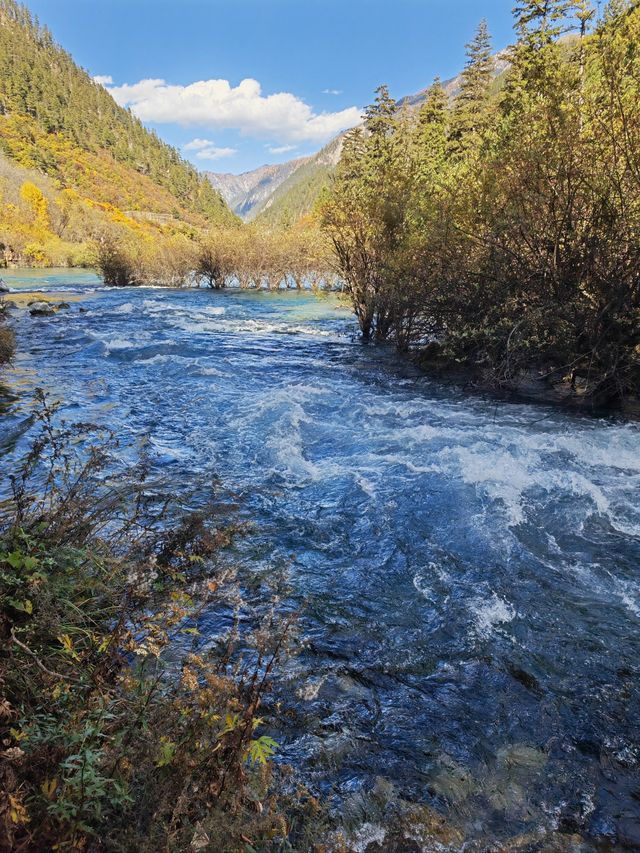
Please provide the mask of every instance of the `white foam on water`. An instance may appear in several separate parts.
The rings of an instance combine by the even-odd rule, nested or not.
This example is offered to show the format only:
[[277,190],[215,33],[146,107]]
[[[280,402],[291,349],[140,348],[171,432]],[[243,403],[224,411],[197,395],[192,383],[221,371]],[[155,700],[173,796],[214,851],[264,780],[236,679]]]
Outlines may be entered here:
[[136,363],[140,365],[151,366],[168,363],[173,360],[170,356],[163,354],[157,354],[153,356],[145,359],[137,359]]
[[195,359],[178,355],[171,353],[161,353],[142,359],[136,359],[135,364],[143,366],[154,366],[166,364],[185,365],[187,368],[197,363]]
[[134,340],[128,338],[102,334],[94,332],[88,332],[88,336],[93,340],[102,344],[105,349],[105,355],[108,356],[111,352],[115,352],[138,348],[147,344],[150,340],[150,336],[146,333],[142,333],[138,332]]
[[623,470],[640,473],[640,431],[635,423],[622,426],[600,426],[597,432],[593,429],[576,429],[575,433],[555,435],[545,433],[523,437],[523,442],[533,450],[540,452],[554,452],[563,451],[570,454],[575,460],[590,469],[597,467],[607,468],[617,472]]
[[623,603],[627,608],[635,617],[640,618],[640,605],[638,602],[637,590],[635,596],[629,589],[628,585],[622,583],[622,587],[619,593],[621,599]]
[[295,417],[306,416],[302,408],[303,404],[312,398],[325,395],[327,390],[316,386],[298,383],[275,389],[271,389],[266,393],[262,392],[245,395],[243,409],[246,414],[241,414],[230,421],[229,427],[237,430],[256,425],[265,415],[269,415],[275,410],[281,409],[284,417],[290,409]]
[[409,472],[417,475],[421,475],[431,473],[445,473],[445,469],[440,465],[436,464],[426,465],[420,465],[411,460],[408,455],[394,454],[379,454],[372,457],[374,460],[383,461],[391,465],[398,465],[403,467]]
[[[495,437],[487,431],[481,441],[468,446],[460,444],[436,451],[443,472],[459,476],[463,482],[474,487],[479,494],[504,507],[508,527],[516,527],[526,521],[525,510],[531,503],[534,490],[539,489],[559,499],[563,496],[587,499],[591,509],[582,506],[583,522],[595,513],[607,518],[612,527],[624,535],[640,536],[640,507],[634,497],[634,478],[629,478],[621,485],[618,471],[604,472],[600,469],[591,470],[584,464],[580,463],[584,472],[573,470],[564,461],[561,467],[551,467],[543,455],[553,448],[553,442],[545,442],[541,436],[523,438],[508,431],[496,446]],[[625,469],[632,460],[630,451],[624,461]],[[419,455],[413,447],[410,458],[415,459]],[[417,470],[415,463],[409,463],[406,468]],[[424,435],[428,439],[429,431],[425,430]]]
[[265,443],[273,452],[276,469],[286,472],[296,478],[316,480],[324,479],[323,470],[309,460],[305,458],[303,450],[303,441],[300,427],[304,424],[309,424],[313,421],[299,404],[294,404],[288,414],[284,416],[274,425],[275,434]]
[[413,586],[422,597],[430,603],[435,604],[437,600],[436,594],[435,593],[431,586],[422,575],[419,573],[413,576]]
[[[211,332],[239,334],[249,334],[257,337],[275,335],[297,335],[301,334],[312,337],[331,338],[342,341],[342,336],[333,331],[310,326],[295,325],[286,323],[252,319],[226,319],[213,323],[195,312],[189,312],[177,321],[176,327],[194,334],[205,334]],[[220,316],[225,313],[225,308],[205,308],[201,313],[207,315]]]
[[112,352],[126,350],[136,347],[137,343],[125,338],[112,338],[108,340],[101,339],[106,348],[106,355],[108,355]]
[[225,373],[213,367],[207,367],[198,365],[198,371],[199,375],[205,376],[209,376],[224,377]]
[[351,847],[354,853],[365,853],[366,849],[372,844],[376,843],[382,845],[386,838],[386,830],[381,826],[370,822],[366,822],[357,829],[351,842]]
[[429,562],[425,568],[417,572],[412,579],[413,585],[417,592],[427,601],[435,606],[442,597],[434,587],[437,580],[447,591],[447,593],[442,600],[443,605],[447,603],[450,597],[448,593],[450,587],[451,579],[449,573],[437,562]]
[[484,638],[488,638],[498,626],[512,621],[516,617],[516,612],[513,606],[495,593],[488,599],[484,599],[478,598],[471,601],[468,606],[474,617],[475,627],[479,635]]
[[127,315],[133,313],[135,306],[131,302],[127,302],[113,308],[111,313]]
[[300,334],[324,338],[341,339],[342,336],[333,331],[309,326],[284,326],[281,333],[294,334]]
[[433,426],[426,424],[397,429],[389,433],[390,438],[403,442],[413,450],[418,450],[420,445],[427,444],[437,439],[448,438],[454,438],[459,441],[461,434],[461,430]]
[[151,439],[151,444],[155,450],[162,454],[164,456],[175,459],[186,459],[190,458],[194,455],[191,450],[185,447],[177,447],[172,444],[165,442],[155,437]]
[[200,320],[194,320],[182,319],[175,323],[175,327],[183,331],[196,335],[222,331],[220,324],[212,321]]
[[373,499],[377,496],[377,490],[375,484],[370,480],[358,473],[354,473],[354,479],[356,483],[364,493]]
[[611,579],[611,586],[606,588],[600,583],[600,587],[605,589],[605,594],[616,596],[634,617],[640,618],[640,585],[614,575],[611,571],[607,569],[605,574]]
[[500,501],[505,509],[509,526],[516,526],[524,522],[523,492],[536,483],[525,461],[517,458],[507,451],[488,447],[484,445],[475,444],[470,447],[459,446],[441,451],[440,458],[457,461],[463,482],[480,490],[493,501]]

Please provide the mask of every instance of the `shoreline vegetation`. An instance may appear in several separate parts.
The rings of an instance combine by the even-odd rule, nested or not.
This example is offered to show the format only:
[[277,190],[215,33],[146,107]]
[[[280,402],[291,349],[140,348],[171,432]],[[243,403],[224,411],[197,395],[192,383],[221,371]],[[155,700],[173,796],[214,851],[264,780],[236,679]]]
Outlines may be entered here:
[[333,189],[322,203],[322,223],[331,236],[364,338],[393,343],[401,351],[414,351],[424,365],[450,365],[482,376],[505,389],[527,382],[532,375],[554,387],[566,389],[587,407],[620,407],[625,399],[637,398],[640,385],[640,104],[637,45],[640,39],[640,8],[623,0],[610,3],[599,22],[590,3],[528,0],[515,9],[516,44],[507,52],[509,66],[496,93],[492,49],[486,25],[481,24],[471,45],[458,94],[449,104],[439,81],[435,81],[417,115],[399,107],[383,86],[367,112],[364,126],[348,134]]

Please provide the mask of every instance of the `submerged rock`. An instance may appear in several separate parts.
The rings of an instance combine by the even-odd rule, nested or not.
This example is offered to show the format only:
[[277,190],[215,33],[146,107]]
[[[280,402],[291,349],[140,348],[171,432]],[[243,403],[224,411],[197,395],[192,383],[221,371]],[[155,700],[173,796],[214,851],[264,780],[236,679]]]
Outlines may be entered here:
[[513,837],[503,842],[499,848],[490,848],[509,853],[590,853],[594,848],[586,844],[579,834],[565,834],[557,832],[542,832],[526,833]]
[[27,305],[32,316],[51,316],[62,310],[67,310],[71,307],[69,303],[62,301],[58,303],[54,303],[44,300],[31,300]]
[[524,744],[515,744],[510,746],[501,748],[498,752],[497,757],[497,763],[499,768],[507,772],[511,775],[529,772],[539,770],[546,764],[547,760],[546,754],[540,750]]
[[434,851],[461,851],[465,840],[464,833],[444,816],[426,803],[416,803],[405,800],[388,780],[378,777],[373,789],[369,791],[357,791],[345,801],[342,818],[349,842],[347,850],[357,853],[430,853]]
[[464,842],[464,835],[461,830],[453,825],[442,815],[434,809],[427,805],[413,807],[401,820],[401,831],[405,840],[416,842],[419,846],[419,851],[432,850],[460,850]]
[[469,771],[448,756],[443,756],[441,760],[441,767],[431,781],[430,786],[436,794],[444,798],[449,802],[453,804],[461,803],[479,790],[478,784]]

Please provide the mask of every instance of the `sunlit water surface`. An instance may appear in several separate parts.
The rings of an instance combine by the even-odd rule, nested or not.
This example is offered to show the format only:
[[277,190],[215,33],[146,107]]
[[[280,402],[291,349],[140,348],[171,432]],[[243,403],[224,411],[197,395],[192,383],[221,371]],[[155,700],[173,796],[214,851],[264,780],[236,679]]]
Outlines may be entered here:
[[[259,531],[238,546],[237,559],[258,575],[288,565],[295,598],[305,602],[302,654],[290,665],[282,700],[292,713],[289,727],[277,733],[283,758],[295,764],[312,786],[345,808],[380,777],[393,783],[401,796],[430,803],[481,847],[521,833],[558,829],[582,834],[595,849],[640,848],[640,686],[640,430],[638,424],[581,418],[554,409],[479,399],[418,375],[391,354],[358,344],[351,315],[336,297],[316,298],[312,294],[104,289],[92,274],[20,272],[3,275],[11,288],[60,290],[81,298],[52,318],[31,318],[26,311],[13,311],[20,349],[8,383],[23,396],[4,417],[5,469],[17,449],[12,437],[26,416],[28,393],[38,384],[63,400],[66,418],[108,423],[130,447],[148,435],[158,467],[179,493],[210,472],[241,496],[242,511],[255,520]],[[200,630],[216,632],[215,617]]]

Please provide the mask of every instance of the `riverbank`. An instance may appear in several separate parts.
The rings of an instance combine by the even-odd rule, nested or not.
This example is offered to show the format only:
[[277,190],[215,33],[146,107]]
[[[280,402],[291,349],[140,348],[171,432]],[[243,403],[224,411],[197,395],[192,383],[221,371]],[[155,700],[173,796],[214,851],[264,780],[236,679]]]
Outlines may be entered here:
[[520,377],[501,384],[480,368],[426,357],[420,351],[409,356],[411,360],[423,374],[439,381],[454,383],[469,394],[492,397],[497,400],[518,403],[531,403],[555,407],[565,411],[595,417],[619,416],[634,421],[640,420],[640,399],[634,396],[628,396],[606,404],[598,403],[593,397],[572,386],[570,381],[553,372],[531,369],[523,372]]
[[[232,520],[214,522],[224,499],[218,498],[206,511],[188,512],[176,502],[170,505],[146,478],[144,460],[130,471],[114,471],[116,439],[106,430],[87,424],[57,424],[56,407],[40,393],[33,408],[30,452],[13,471],[12,497],[2,503],[0,514],[0,738],[0,847],[17,851],[61,847],[155,851],[159,845],[172,850],[192,849],[196,841],[214,850],[245,851],[248,844],[264,850],[283,842],[309,850],[313,829],[308,819],[320,810],[287,791],[271,762],[277,743],[266,735],[258,711],[289,647],[295,618],[266,596],[260,613],[247,607],[223,554],[239,531]],[[231,628],[218,648],[202,649],[197,642],[203,611],[225,609],[230,599],[246,625],[241,636]],[[250,644],[258,654],[240,673],[237,665]]]

